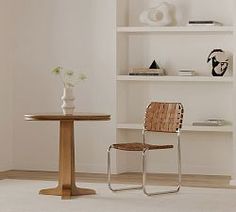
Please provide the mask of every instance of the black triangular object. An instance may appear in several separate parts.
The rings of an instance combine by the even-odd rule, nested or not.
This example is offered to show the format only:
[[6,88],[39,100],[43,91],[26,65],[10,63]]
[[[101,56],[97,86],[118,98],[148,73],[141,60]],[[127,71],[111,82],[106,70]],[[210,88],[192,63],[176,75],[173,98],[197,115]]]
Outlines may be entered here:
[[150,66],[149,69],[160,69],[159,65],[157,64],[155,60],[154,60]]

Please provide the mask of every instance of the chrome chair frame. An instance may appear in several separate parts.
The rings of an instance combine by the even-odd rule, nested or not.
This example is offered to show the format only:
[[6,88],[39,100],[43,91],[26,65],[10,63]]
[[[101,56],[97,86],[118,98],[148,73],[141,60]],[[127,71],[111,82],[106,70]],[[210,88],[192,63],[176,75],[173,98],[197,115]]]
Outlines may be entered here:
[[[177,134],[177,152],[178,174],[178,184],[176,189],[168,190],[159,192],[155,192],[151,193],[147,191],[146,186],[146,174],[147,176],[146,167],[146,152],[148,152],[148,149],[144,149],[144,151],[142,153],[142,186],[144,194],[146,194],[148,196],[159,195],[161,194],[174,193],[178,192],[180,190],[182,177],[180,176],[182,175],[181,168],[181,157],[180,140],[180,131],[178,131]],[[145,134],[145,131],[143,131],[143,135],[144,133]],[[145,135],[144,135],[144,139],[145,139]]]
[[[134,187],[126,187],[122,188],[114,189],[111,184],[111,150],[113,147],[113,145],[110,145],[107,151],[108,155],[107,166],[108,182],[108,186],[111,191],[116,192],[116,191],[133,190],[142,189],[144,194],[145,194],[148,196],[158,195],[161,194],[174,193],[178,192],[180,190],[182,178],[181,167],[181,157],[180,138],[180,132],[179,130],[175,133],[177,133],[177,148],[178,172],[178,184],[176,189],[169,190],[160,192],[155,192],[151,193],[147,191],[146,183],[147,179],[146,164],[147,159],[146,158],[146,154],[148,151],[148,149],[144,149],[142,152],[142,185]],[[145,137],[147,131],[143,129],[142,134],[143,140],[144,145],[146,141],[146,135]]]
[[[114,148],[114,144],[110,145],[107,151],[108,156],[107,165],[108,185],[109,189],[114,192],[118,191],[131,190],[138,189],[142,189],[144,194],[148,196],[158,195],[163,194],[171,193],[175,193],[179,191],[181,187],[182,176],[181,167],[181,160],[180,135],[180,131],[182,124],[182,120],[183,116],[181,116],[181,120],[178,127],[174,130],[166,131],[154,131],[156,132],[173,133],[177,134],[177,156],[178,176],[178,183],[176,188],[174,189],[156,192],[152,192],[152,193],[147,191],[146,180],[147,182],[147,173],[146,168],[147,160],[146,156],[147,152],[152,149],[146,148],[142,149],[141,154],[142,152],[142,185],[138,186],[129,187],[117,188],[116,189],[112,187],[111,180],[111,149],[113,148],[117,150],[119,150],[120,149]],[[144,121],[144,125],[142,132],[142,143],[146,145],[146,132],[151,131],[153,130],[148,130],[145,125],[146,121]],[[182,104],[178,103],[181,107],[181,112],[183,115],[183,108]],[[146,119],[147,113],[147,109],[146,112],[145,117]],[[148,109],[151,104],[154,104],[152,103],[146,108]],[[140,153],[140,150],[136,150],[139,151]]]

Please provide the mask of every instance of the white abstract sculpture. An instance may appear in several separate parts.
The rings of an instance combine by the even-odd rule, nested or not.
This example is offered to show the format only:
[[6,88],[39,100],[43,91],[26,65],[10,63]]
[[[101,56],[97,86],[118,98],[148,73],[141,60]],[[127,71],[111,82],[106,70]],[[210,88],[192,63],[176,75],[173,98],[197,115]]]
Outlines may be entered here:
[[175,21],[174,14],[174,7],[173,5],[166,2],[162,2],[162,3],[157,6],[158,7],[150,8],[142,12],[139,17],[141,23],[142,23],[155,26],[166,26],[173,25]]

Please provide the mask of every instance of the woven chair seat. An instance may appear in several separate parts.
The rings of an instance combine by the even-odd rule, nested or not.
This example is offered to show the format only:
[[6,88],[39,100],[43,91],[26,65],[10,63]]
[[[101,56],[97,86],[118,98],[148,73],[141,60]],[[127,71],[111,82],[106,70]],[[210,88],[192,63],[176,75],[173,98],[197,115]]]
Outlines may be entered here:
[[113,144],[112,147],[119,150],[130,151],[143,151],[145,149],[151,150],[158,149],[169,149],[175,147],[172,145],[157,145],[151,144],[135,143],[122,143],[120,144]]

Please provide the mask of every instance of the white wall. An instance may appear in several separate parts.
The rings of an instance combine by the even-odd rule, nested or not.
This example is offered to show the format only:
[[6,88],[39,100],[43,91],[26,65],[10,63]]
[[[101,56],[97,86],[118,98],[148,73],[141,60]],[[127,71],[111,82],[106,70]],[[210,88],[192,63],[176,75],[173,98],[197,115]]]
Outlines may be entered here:
[[[47,170],[58,170],[58,122],[25,122],[23,118],[24,114],[31,113],[56,111],[60,112],[61,98],[63,88],[57,78],[50,73],[50,69],[55,66],[60,65],[83,72],[88,76],[88,80],[78,85],[75,90],[77,111],[100,112],[110,114],[114,117],[115,91],[114,85],[115,75],[115,55],[114,50],[115,40],[114,15],[115,5],[114,1],[104,0],[66,0],[21,0],[15,2],[13,10],[15,17],[15,38],[13,60],[14,58],[14,89],[13,93],[14,105],[14,134],[13,155],[14,169]],[[77,162],[77,171],[104,172],[106,167],[106,149],[109,143],[114,142],[115,125],[113,120],[109,122],[90,122],[76,123],[75,133]]]
[[1,101],[0,112],[0,165],[0,171],[4,171],[10,169],[12,164],[12,106],[11,102],[12,94],[12,74],[8,66],[9,62],[9,54],[10,36],[11,36],[10,32],[11,20],[9,15],[10,11],[10,7],[9,1],[5,0],[0,0],[0,47],[1,45],[0,52],[0,97]]
[[[0,155],[0,170],[10,169],[43,170],[58,170],[58,123],[52,122],[27,122],[23,119],[24,114],[31,113],[56,111],[60,112],[62,86],[50,72],[51,68],[57,65],[61,65],[75,70],[82,71],[88,75],[88,80],[82,83],[75,89],[76,99],[76,106],[78,111],[100,112],[111,114],[113,119],[109,122],[90,122],[76,123],[75,133],[76,147],[76,164],[77,171],[96,172],[106,172],[106,149],[109,144],[115,142],[116,134],[116,119],[115,58],[116,54],[115,9],[115,0],[28,0],[11,0],[11,4],[6,0],[0,0],[1,27],[5,33],[1,33],[0,41],[1,47],[0,54],[3,59],[0,63],[0,70],[2,74],[1,81],[0,98],[5,100],[7,104],[2,106],[1,114]],[[222,134],[215,134],[213,138],[209,133],[198,134],[194,133],[183,136],[183,166],[185,173],[230,174],[232,167],[232,142],[231,134],[222,138]],[[172,165],[167,163],[168,156],[160,155],[151,159],[151,171],[167,171],[168,168],[173,169]],[[135,111],[139,109],[140,105],[135,105],[134,99],[142,97],[144,91],[139,87],[140,92],[127,86],[128,92],[134,105]],[[137,159],[135,155],[125,161],[123,170],[137,170]],[[129,132],[126,137],[133,141],[141,134]],[[217,147],[212,148],[210,154],[208,150],[212,145],[213,139],[217,139]],[[207,147],[203,153],[202,147],[206,144],[204,139],[208,140]],[[11,108],[11,92],[13,92],[13,108]],[[156,167],[156,160],[165,165]],[[13,135],[11,129],[11,123],[14,123]],[[13,120],[6,119],[13,114]],[[137,52],[131,56],[139,56]],[[232,20],[226,20],[227,25]],[[14,35],[10,33],[14,28]],[[231,44],[227,40],[224,44]],[[132,167],[126,163],[131,162]],[[10,164],[13,157],[13,165]],[[10,27],[9,31],[5,29]]]

